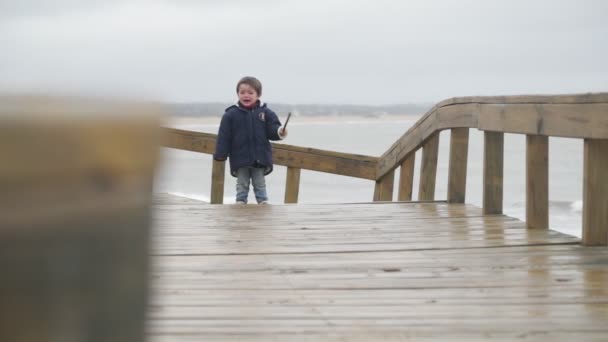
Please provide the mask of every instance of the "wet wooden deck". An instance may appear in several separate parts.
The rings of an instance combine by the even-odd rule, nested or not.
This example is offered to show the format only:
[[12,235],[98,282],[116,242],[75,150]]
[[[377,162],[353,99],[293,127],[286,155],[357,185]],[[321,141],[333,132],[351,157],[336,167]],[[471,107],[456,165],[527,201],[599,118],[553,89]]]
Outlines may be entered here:
[[608,337],[608,247],[580,247],[576,238],[545,230],[527,230],[522,221],[502,215],[483,216],[479,207],[438,202],[411,203],[304,205],[212,205],[170,196],[159,196],[155,202],[152,256],[152,295],[147,328],[149,341],[323,341],[480,340],[547,340],[606,341]]

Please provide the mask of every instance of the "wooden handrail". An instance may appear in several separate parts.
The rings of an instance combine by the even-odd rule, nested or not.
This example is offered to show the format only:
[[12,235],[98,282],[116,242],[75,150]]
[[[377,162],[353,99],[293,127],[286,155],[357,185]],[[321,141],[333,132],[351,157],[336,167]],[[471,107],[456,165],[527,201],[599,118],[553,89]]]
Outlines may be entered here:
[[379,158],[376,179],[380,179],[389,172],[397,168],[409,154],[419,149],[428,138],[442,130],[463,127],[498,132],[587,139],[608,139],[608,93],[593,94],[545,96],[462,97],[449,99],[441,102],[431,109]]
[[[526,134],[527,138],[527,166],[526,217],[529,228],[548,228],[548,137],[564,137],[585,139],[583,218],[583,245],[608,245],[608,183],[605,179],[608,175],[608,93],[573,95],[504,96],[492,97],[456,97],[440,102],[431,109],[379,158],[280,144],[272,144],[275,164],[289,167],[285,199],[286,203],[296,203],[298,194],[300,169],[305,169],[372,180],[376,182],[373,200],[380,201],[392,201],[395,170],[401,166],[399,190],[399,200],[411,200],[415,154],[422,147],[423,153],[418,200],[434,200],[439,132],[448,129],[452,130],[448,187],[448,203],[465,203],[468,138],[468,128],[476,128],[485,132],[483,195],[483,210],[485,214],[502,214],[503,186],[504,133]],[[214,152],[216,135],[169,128],[165,128],[164,146],[210,154]],[[223,164],[214,165],[214,182],[222,184]],[[218,191],[213,198],[221,203],[220,185],[214,184]]]
[[[301,147],[283,144],[276,144],[272,144],[274,164],[288,167],[297,168],[334,174],[371,180],[375,180],[377,164],[378,158],[368,156]],[[217,135],[213,134],[163,127],[163,145],[167,147],[207,154],[214,154]]]

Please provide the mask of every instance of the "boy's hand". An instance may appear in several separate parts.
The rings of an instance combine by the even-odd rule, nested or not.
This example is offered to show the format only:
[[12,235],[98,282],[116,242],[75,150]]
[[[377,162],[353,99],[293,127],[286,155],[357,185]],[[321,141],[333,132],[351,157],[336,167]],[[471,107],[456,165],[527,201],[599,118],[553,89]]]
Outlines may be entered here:
[[279,135],[283,138],[287,137],[288,133],[288,130],[286,128],[282,127],[279,130]]

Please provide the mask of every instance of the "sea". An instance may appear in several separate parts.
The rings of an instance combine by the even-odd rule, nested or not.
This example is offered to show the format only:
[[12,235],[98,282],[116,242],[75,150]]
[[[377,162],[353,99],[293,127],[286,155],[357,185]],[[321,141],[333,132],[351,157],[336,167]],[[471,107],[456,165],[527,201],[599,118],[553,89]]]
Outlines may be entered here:
[[[299,146],[379,157],[418,120],[419,116],[402,116],[389,119],[384,118],[352,117],[347,118],[331,117],[307,118],[298,123],[298,118],[292,118],[289,124],[289,136],[282,143]],[[571,235],[581,237],[582,217],[582,197],[583,141],[579,139],[549,138],[549,204],[550,228]],[[212,156],[200,153],[163,148],[161,154],[161,163],[155,178],[154,191],[209,202],[211,185]],[[301,170],[299,203],[336,203],[369,202],[373,199],[374,181],[305,170]],[[525,135],[505,134],[504,145],[504,187],[503,210],[506,215],[525,220]],[[471,128],[469,141],[466,202],[481,207],[482,202],[483,158],[483,132]],[[446,200],[447,189],[450,131],[440,133],[440,141],[435,200]],[[287,168],[276,165],[274,171],[266,178],[270,204],[283,204]],[[185,123],[171,125],[177,128],[210,133],[217,133],[220,118],[216,123]],[[236,181],[228,172],[227,166],[224,203],[234,203]],[[416,200],[421,157],[420,150],[416,156],[416,167],[413,196]],[[400,181],[396,171],[395,185]],[[393,198],[397,198],[397,185]],[[251,192],[250,201],[254,200]]]

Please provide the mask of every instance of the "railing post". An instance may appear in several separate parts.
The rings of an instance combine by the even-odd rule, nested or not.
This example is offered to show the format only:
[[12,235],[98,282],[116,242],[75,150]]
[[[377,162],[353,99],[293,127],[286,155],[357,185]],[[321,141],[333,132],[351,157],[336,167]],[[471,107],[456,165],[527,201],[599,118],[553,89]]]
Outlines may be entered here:
[[412,201],[412,195],[413,185],[415,162],[415,152],[411,152],[402,163],[400,169],[400,174],[398,194],[398,201]]
[[548,175],[548,137],[537,135],[526,135],[526,222],[528,228],[548,229],[549,223],[548,198]]
[[214,159],[212,166],[212,173],[211,198],[211,204],[223,204],[224,192],[225,167],[225,161],[218,161]]
[[394,170],[388,173],[382,178],[376,181],[374,193],[374,201],[392,201],[393,194],[394,178]]
[[503,165],[504,143],[504,133],[500,132],[492,132],[486,131],[484,134],[484,159],[483,182],[483,214],[502,214],[503,210]]
[[583,222],[582,243],[587,246],[600,245],[604,246],[608,244],[608,182],[606,178],[608,174],[608,139],[585,139],[584,144],[583,196]]
[[456,128],[451,129],[449,167],[447,200],[451,203],[465,203],[466,191],[467,164],[468,154],[469,128]]
[[301,169],[299,168],[287,167],[287,177],[286,182],[284,203],[297,203],[298,201],[299,190]]
[[418,198],[419,201],[430,200],[434,200],[438,156],[439,140],[439,131],[429,138],[423,146],[422,158],[420,176],[420,180]]

